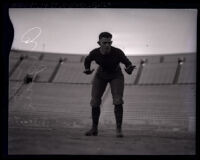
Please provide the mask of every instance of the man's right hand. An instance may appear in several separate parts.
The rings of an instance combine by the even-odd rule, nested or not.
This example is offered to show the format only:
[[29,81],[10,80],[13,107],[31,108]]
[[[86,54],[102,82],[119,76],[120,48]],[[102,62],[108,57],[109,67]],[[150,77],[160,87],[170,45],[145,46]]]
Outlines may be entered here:
[[84,73],[88,75],[89,74],[93,74],[91,73],[95,70],[94,69],[90,70],[91,69],[87,69],[82,73]]
[[128,74],[132,74],[133,70],[137,67],[132,65],[127,68],[125,68],[125,70]]

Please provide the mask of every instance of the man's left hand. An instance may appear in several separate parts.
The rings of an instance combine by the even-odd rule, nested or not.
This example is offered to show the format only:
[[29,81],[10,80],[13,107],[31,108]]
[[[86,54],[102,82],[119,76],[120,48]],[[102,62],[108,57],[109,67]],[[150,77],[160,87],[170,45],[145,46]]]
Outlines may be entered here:
[[130,66],[126,68],[125,67],[125,71],[129,74],[132,74],[132,71],[137,67],[135,66],[131,66],[133,65]]

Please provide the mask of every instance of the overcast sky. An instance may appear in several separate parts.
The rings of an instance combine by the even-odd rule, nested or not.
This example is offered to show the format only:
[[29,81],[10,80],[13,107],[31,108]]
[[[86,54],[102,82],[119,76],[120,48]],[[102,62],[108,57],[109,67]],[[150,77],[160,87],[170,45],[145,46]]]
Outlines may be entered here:
[[103,31],[107,31],[113,34],[113,46],[120,48],[124,51],[126,55],[169,54],[185,53],[192,52],[196,52],[197,10],[193,9],[108,9],[110,8],[98,9],[95,8],[91,9],[82,8],[50,9],[38,9],[29,8],[27,9],[17,9],[13,8],[9,10],[10,17],[15,31],[13,44],[12,48],[27,50],[61,53],[87,54],[94,48],[99,47],[97,43],[99,33]]

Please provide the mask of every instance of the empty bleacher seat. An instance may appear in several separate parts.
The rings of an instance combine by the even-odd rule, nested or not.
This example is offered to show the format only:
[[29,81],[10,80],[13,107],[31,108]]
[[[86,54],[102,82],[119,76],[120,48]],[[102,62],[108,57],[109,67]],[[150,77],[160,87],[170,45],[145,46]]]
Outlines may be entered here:
[[127,74],[124,69],[126,67],[122,64],[120,64],[121,69],[123,74],[124,74],[125,84],[129,84],[129,85],[134,83],[135,80],[138,72],[139,66],[139,64],[134,64],[132,65],[136,65],[136,70],[135,68],[131,75]]
[[40,61],[39,66],[38,66],[36,71],[34,72],[37,74],[37,78],[35,80],[38,82],[48,82],[53,73],[55,69],[57,64],[58,64],[58,62],[52,61],[42,61],[44,60]]
[[60,60],[61,58],[62,60],[62,54],[59,54],[47,53],[42,54],[44,55],[42,60],[47,61],[56,61],[56,62]]
[[11,70],[15,69],[12,67],[15,67],[16,63],[20,60],[16,58],[10,58],[9,61],[9,72],[10,74]]
[[21,50],[11,50],[10,53],[9,58],[13,59],[14,58],[20,59],[18,58],[23,57],[25,58],[38,60],[42,53],[42,52],[29,51]]
[[72,55],[74,54],[63,54],[62,57],[67,59],[67,62],[76,62],[80,63],[82,58],[82,55],[76,54]]
[[129,60],[134,64],[138,64],[142,62],[140,61],[146,61],[148,63],[160,63],[160,61],[161,55],[154,55],[150,56],[128,56]]
[[186,60],[186,63],[190,62],[191,63],[196,63],[197,57],[196,53],[192,53],[188,54],[185,54],[184,56]]
[[58,60],[62,59],[68,62],[78,62],[80,63],[82,56],[83,55],[79,55],[73,54],[75,55],[69,54],[52,54],[48,53],[50,54],[44,53],[44,55],[43,60],[48,61],[60,61]]
[[21,86],[23,82],[19,81],[18,82],[14,81],[9,81],[8,91],[9,93],[9,101],[12,97],[13,99],[15,95],[16,97],[20,95],[21,93],[18,92],[20,87],[21,87]]
[[196,53],[187,53],[189,54],[186,53],[184,54],[176,54],[168,55],[164,55],[164,62],[178,62],[179,57],[181,59],[185,59],[186,62],[191,62],[196,61]]
[[165,63],[153,64],[149,64],[147,63],[144,67],[140,77],[139,84],[172,84],[176,71],[177,65],[176,63]]
[[[84,64],[82,63],[63,63],[60,67],[57,74],[56,75],[55,80],[54,78],[53,82],[57,82],[72,83],[91,83],[93,76],[95,72],[94,70],[93,74],[89,75],[84,74],[83,72],[85,68],[84,69]],[[94,63],[92,63],[91,68],[91,69],[96,68]]]
[[171,55],[164,55],[164,62],[178,62],[178,58],[183,56],[179,55],[180,54],[173,54]]
[[23,51],[22,54],[25,58],[32,60],[39,60],[40,56],[41,56],[42,52],[36,52],[32,51],[34,52],[30,51],[25,52],[27,51]]
[[197,71],[196,67],[196,63],[195,62],[191,63],[188,62],[184,63],[183,63],[181,68],[179,77],[178,82],[179,84],[190,83],[196,83],[196,69]]
[[36,76],[40,75],[39,81],[48,81],[49,78],[53,71],[54,67],[58,63],[54,62],[47,62],[35,60],[26,59],[22,61],[20,65],[16,68],[15,72],[11,75],[10,80],[24,80],[25,76],[28,74],[30,74],[34,76],[35,79],[36,77]]
[[132,63],[134,65],[140,64],[141,60],[141,57],[139,56],[127,56],[127,57]]
[[37,60],[23,60],[20,65],[16,68],[15,72],[11,75],[10,80],[23,80],[27,73],[28,73],[32,72],[34,67],[37,66],[38,62]]
[[15,50],[11,50],[9,55],[9,59],[19,59],[22,55],[23,54],[19,51]]
[[150,56],[140,56],[141,61],[142,60],[146,60],[147,63],[160,63],[160,56],[154,55]]

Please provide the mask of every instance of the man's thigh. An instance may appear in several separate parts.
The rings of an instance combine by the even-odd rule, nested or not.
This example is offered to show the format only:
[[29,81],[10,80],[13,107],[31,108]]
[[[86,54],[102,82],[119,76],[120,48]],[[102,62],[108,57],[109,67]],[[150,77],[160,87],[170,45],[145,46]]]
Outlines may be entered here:
[[124,84],[124,76],[122,75],[123,76],[119,76],[111,81],[110,83],[111,91],[113,99],[113,104],[116,105],[122,104],[124,103],[123,100]]
[[97,106],[101,104],[101,99],[106,88],[108,82],[104,80],[99,78],[95,75],[92,85],[92,89],[91,96],[92,96],[91,105],[96,105],[94,106],[98,105]]

